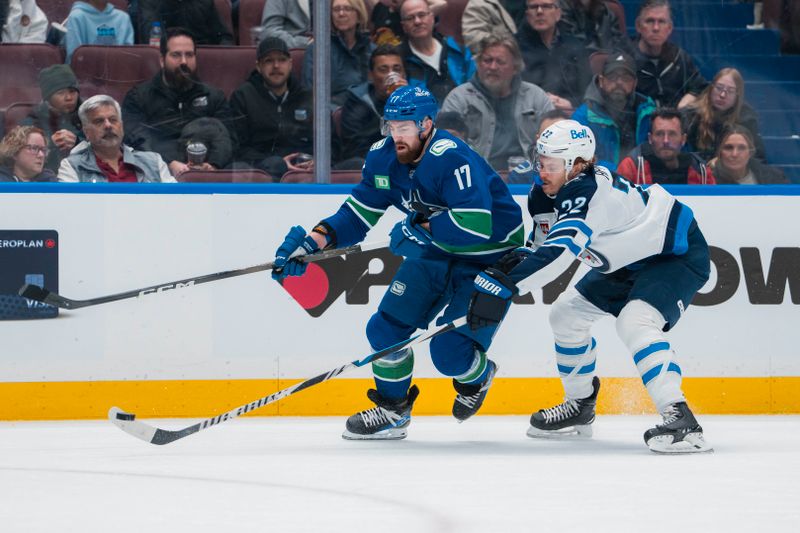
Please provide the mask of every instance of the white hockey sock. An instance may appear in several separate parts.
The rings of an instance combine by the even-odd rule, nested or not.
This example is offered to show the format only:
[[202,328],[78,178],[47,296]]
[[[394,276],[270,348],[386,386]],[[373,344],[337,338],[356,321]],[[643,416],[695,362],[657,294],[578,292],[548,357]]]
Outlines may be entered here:
[[593,393],[592,380],[595,374],[596,358],[596,340],[591,337],[580,343],[572,343],[556,340],[555,346],[557,365],[567,399],[581,399],[589,397]]

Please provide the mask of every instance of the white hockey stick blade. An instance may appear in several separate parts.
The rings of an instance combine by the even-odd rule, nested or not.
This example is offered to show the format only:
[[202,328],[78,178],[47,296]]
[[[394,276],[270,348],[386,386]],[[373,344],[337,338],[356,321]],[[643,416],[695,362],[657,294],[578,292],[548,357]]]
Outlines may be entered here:
[[155,428],[143,422],[135,420],[135,415],[126,412],[117,407],[110,407],[108,414],[109,420],[115,425],[127,433],[146,442],[152,442],[154,436],[156,432]]

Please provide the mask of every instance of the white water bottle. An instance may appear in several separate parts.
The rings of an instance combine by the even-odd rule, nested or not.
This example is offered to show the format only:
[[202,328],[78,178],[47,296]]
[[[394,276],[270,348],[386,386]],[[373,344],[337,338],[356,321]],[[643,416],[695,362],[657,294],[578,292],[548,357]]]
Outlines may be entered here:
[[161,22],[155,20],[152,24],[149,39],[149,45],[158,48],[160,47],[160,43],[162,34]]

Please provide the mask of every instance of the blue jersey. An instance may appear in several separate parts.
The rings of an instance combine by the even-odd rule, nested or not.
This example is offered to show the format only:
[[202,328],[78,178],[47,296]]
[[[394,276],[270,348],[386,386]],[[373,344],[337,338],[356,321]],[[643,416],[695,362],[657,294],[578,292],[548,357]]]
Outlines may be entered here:
[[394,140],[390,136],[374,144],[368,153],[362,172],[362,179],[336,213],[321,222],[331,229],[337,246],[347,246],[361,241],[389,207],[394,206],[407,214],[412,212],[412,204],[424,206],[424,210],[432,213],[428,220],[435,250],[434,255],[459,258],[491,265],[506,252],[523,244],[524,228],[520,209],[502,180],[486,161],[461,140],[442,130],[436,130],[423,156],[417,164],[401,164],[396,157]]
[[536,220],[537,215],[548,221],[546,235],[538,248],[511,272],[511,279],[518,283],[526,279],[526,286],[534,283],[527,278],[546,270],[563,271],[566,262],[571,262],[575,257],[599,272],[608,273],[624,268],[636,269],[651,258],[661,255],[682,255],[688,248],[687,235],[694,217],[691,210],[656,184],[645,191],[601,166],[595,166],[593,170],[583,173],[563,186],[551,203],[535,186],[528,201],[531,214]]

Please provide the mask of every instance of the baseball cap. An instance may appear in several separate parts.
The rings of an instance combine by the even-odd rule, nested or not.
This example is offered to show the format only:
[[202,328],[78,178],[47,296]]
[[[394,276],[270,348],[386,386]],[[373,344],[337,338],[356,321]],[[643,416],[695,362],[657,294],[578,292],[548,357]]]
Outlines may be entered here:
[[602,71],[603,75],[608,75],[615,71],[622,69],[622,70],[626,70],[632,75],[636,76],[636,64],[634,59],[626,53],[621,51],[615,51],[608,56],[603,66],[603,70]]
[[261,59],[272,51],[278,51],[288,57],[290,54],[288,46],[282,39],[275,37],[268,37],[260,41],[257,50],[257,60]]

